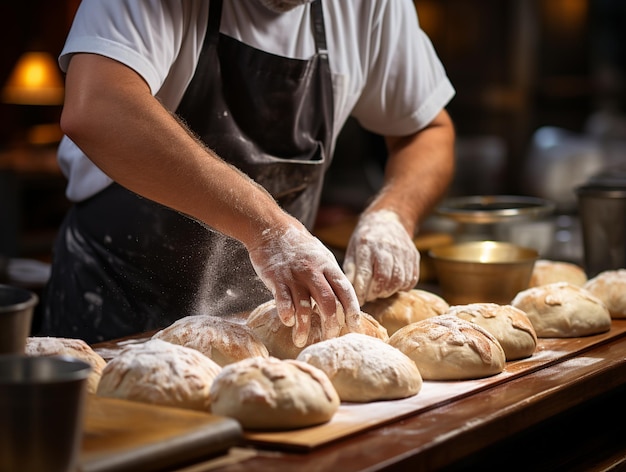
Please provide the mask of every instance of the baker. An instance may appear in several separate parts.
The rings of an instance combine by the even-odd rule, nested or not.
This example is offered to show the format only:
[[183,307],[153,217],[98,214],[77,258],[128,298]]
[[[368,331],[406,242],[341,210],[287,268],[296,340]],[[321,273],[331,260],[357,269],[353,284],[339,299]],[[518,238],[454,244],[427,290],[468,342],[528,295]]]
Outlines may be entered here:
[[[67,196],[74,203],[63,222],[54,246],[51,276],[43,297],[43,317],[39,334],[80,338],[91,343],[163,327],[184,316],[202,313],[229,316],[247,312],[274,296],[281,320],[294,328],[294,343],[305,344],[313,303],[319,306],[325,337],[334,337],[345,323],[355,323],[361,303],[415,286],[419,275],[419,254],[411,240],[420,222],[445,191],[453,171],[454,126],[444,108],[455,93],[434,50],[419,24],[412,0],[215,0],[207,1],[163,0],[82,0],[59,59],[66,76],[66,95],[61,124],[65,135],[58,149],[59,165],[68,179]],[[383,187],[362,214],[350,242],[342,268],[329,250],[310,233],[319,203],[324,174],[329,168],[337,134],[350,114],[368,130],[385,136],[389,152]]]

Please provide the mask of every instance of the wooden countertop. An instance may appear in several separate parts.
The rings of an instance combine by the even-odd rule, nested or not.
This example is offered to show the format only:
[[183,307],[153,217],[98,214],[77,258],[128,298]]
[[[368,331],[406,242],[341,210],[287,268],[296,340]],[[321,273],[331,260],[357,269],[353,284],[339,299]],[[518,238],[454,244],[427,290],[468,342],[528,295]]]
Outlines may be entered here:
[[[225,472],[256,471],[359,471],[395,470],[428,471],[436,470],[455,471],[477,466],[484,470],[560,470],[564,471],[619,470],[626,467],[626,441],[623,437],[624,396],[626,392],[626,337],[622,336],[593,347],[563,361],[515,378],[477,393],[400,420],[365,431],[306,452],[291,452],[251,446],[245,459],[218,464],[197,464],[185,471],[217,470]],[[626,320],[614,320],[619,325],[626,324]]]

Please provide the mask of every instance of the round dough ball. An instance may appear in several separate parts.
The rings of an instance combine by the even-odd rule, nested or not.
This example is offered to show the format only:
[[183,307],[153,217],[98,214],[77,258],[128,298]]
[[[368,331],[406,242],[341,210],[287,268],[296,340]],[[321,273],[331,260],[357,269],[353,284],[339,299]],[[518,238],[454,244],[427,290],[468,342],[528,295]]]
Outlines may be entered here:
[[564,282],[559,282],[526,289],[518,293],[510,304],[525,312],[531,321],[538,337],[543,338],[553,337],[558,338],[577,337],[601,333],[609,330],[611,325],[611,319],[609,311],[603,302],[584,288]]
[[560,282],[567,282],[579,286],[583,286],[587,281],[587,276],[582,267],[572,263],[540,259],[535,262],[528,287],[533,287]]
[[102,374],[97,392],[99,396],[119,398],[153,404],[210,412],[210,388],[214,379],[222,369],[218,364],[196,350],[157,339],[153,339],[140,344],[129,345],[122,349],[118,355],[109,361]]
[[415,395],[419,392],[422,386],[422,379],[415,362],[403,353],[380,339],[358,333],[349,333],[339,337],[319,342],[305,348],[296,359],[308,363],[325,372],[335,388],[341,400],[347,402],[366,402],[404,398]]
[[[282,359],[295,359],[305,347],[316,343],[324,339],[319,315],[315,313],[310,317],[311,323],[310,332],[307,341],[303,347],[295,346],[292,339],[292,328],[283,324],[277,312],[274,299],[260,305],[251,312],[246,322],[247,325],[263,343],[268,349],[270,356]],[[361,312],[359,316],[359,328],[355,331],[386,341],[390,338],[386,329],[367,313]],[[340,331],[339,336],[347,334],[350,330],[346,324]]]
[[441,315],[447,311],[449,307],[448,303],[441,297],[433,293],[419,289],[412,289],[408,291],[400,291],[389,297],[380,299],[374,300],[363,305],[362,310],[369,314],[387,329],[389,335],[391,335],[404,326],[414,322],[420,321],[429,317]]
[[161,340],[195,349],[210,358],[218,364],[222,366],[250,357],[269,357],[268,350],[258,337],[246,325],[215,316],[203,315],[197,315],[181,318],[168,327],[154,334],[152,338]]
[[92,394],[96,392],[103,371],[107,363],[102,356],[97,353],[84,341],[80,339],[52,337],[29,337],[26,342],[25,353],[28,356],[49,356],[64,355],[77,358],[91,365],[92,369],[87,380],[87,392]]
[[283,360],[271,357],[267,358],[256,357],[247,359],[225,366],[213,383],[211,390],[211,411],[215,414],[235,418],[245,429],[268,430],[288,430],[321,424],[329,421],[337,411],[340,403],[339,396],[325,373],[310,364],[291,359]]
[[612,318],[617,319],[626,318],[626,269],[604,271],[600,273],[586,283],[584,288],[597,297],[605,304],[609,311]]
[[389,340],[389,344],[399,349],[415,362],[424,380],[461,380],[482,378],[500,373],[504,370],[506,359],[504,351],[494,336],[480,326],[450,314],[444,314],[407,325],[394,333]]
[[447,313],[452,314],[481,326],[496,338],[504,350],[507,361],[530,357],[537,347],[537,335],[531,322],[525,312],[510,305],[501,305],[493,303],[473,303],[471,304],[454,306],[449,309]]

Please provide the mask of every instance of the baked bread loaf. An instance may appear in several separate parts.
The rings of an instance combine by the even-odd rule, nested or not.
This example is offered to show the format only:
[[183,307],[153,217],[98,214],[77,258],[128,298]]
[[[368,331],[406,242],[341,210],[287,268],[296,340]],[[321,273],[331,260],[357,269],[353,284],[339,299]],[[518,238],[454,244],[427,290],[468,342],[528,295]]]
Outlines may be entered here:
[[[309,336],[304,346],[300,347],[295,346],[292,340],[292,328],[283,324],[278,315],[274,299],[260,305],[251,312],[246,322],[248,326],[267,348],[270,356],[280,359],[295,359],[305,347],[323,340],[323,335],[319,315],[314,313],[310,318],[311,324]],[[359,328],[355,331],[387,341],[389,337],[386,329],[368,314],[362,312],[359,316]],[[341,330],[339,336],[344,335],[351,331],[346,324]]]
[[107,363],[102,356],[94,351],[86,342],[80,339],[55,337],[28,337],[26,343],[25,350],[25,354],[29,356],[52,356],[63,355],[77,358],[91,365],[92,369],[87,380],[87,391],[92,394],[96,392],[103,371]]
[[338,410],[340,399],[332,384],[324,372],[309,364],[292,359],[280,360],[272,357],[266,358],[257,357],[247,359],[225,366],[215,379],[211,388],[211,411],[215,414],[235,418],[244,429],[267,430],[287,430],[311,426],[328,422]]
[[158,339],[152,339],[143,343],[129,345],[123,348],[118,355],[110,360],[103,372],[97,391],[98,396],[119,398],[153,404],[210,412],[210,388],[213,381],[222,368],[216,363],[195,349],[174,344]]
[[598,298],[606,305],[612,318],[617,319],[626,318],[626,269],[619,269],[615,270],[608,270],[600,273],[588,281],[584,286],[585,289]]
[[452,306],[447,313],[452,314],[481,326],[496,338],[504,350],[507,361],[530,357],[537,347],[537,335],[531,322],[525,312],[510,305],[501,305],[493,303],[472,303],[472,304]]
[[527,289],[517,294],[510,304],[525,312],[531,321],[538,337],[543,338],[554,337],[558,338],[577,337],[601,333],[609,330],[611,325],[611,317],[609,311],[602,301],[584,288],[565,282],[558,282]]
[[390,336],[402,327],[414,322],[423,320],[429,317],[443,314],[448,310],[449,306],[445,300],[436,294],[420,289],[412,289],[408,291],[400,291],[389,297],[380,299],[374,300],[363,305],[362,310],[370,315],[380,323],[387,331]]
[[335,388],[341,400],[345,402],[366,402],[404,398],[415,395],[419,392],[422,386],[422,379],[415,362],[399,350],[379,339],[359,333],[349,333],[342,336],[316,343],[305,348],[296,359],[308,363],[325,372]]
[[587,280],[587,276],[583,268],[573,263],[540,259],[535,262],[529,283],[529,287],[545,285],[552,283],[563,282],[567,282],[579,286],[583,286]]
[[258,337],[244,324],[232,321],[219,317],[207,315],[196,315],[181,318],[168,327],[154,334],[152,339],[158,339],[198,350],[221,366],[251,357],[268,357],[268,350]]
[[424,380],[461,380],[482,378],[500,373],[504,370],[506,359],[504,351],[495,337],[479,325],[473,323],[451,314],[444,314],[407,325],[394,333],[389,340],[389,344],[400,350],[415,362]]

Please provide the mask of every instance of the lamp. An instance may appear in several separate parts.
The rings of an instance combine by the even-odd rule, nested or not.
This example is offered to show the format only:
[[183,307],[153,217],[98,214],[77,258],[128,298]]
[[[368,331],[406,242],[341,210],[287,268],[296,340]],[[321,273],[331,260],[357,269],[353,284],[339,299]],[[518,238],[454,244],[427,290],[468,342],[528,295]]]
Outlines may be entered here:
[[[57,64],[51,55],[45,52],[31,51],[25,53],[20,57],[2,90],[2,102],[10,104],[36,106],[58,106],[63,103],[64,95],[64,84]],[[52,124],[39,124],[30,128],[28,132],[28,141],[32,144],[46,144],[59,141],[61,133],[58,123]]]
[[26,52],[19,59],[7,81],[2,91],[3,102],[24,105],[59,105],[63,103],[64,93],[64,88],[62,79],[56,63],[50,54],[43,52]]

